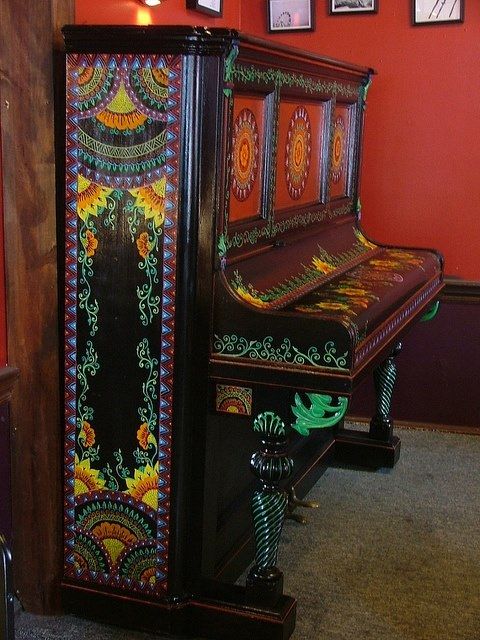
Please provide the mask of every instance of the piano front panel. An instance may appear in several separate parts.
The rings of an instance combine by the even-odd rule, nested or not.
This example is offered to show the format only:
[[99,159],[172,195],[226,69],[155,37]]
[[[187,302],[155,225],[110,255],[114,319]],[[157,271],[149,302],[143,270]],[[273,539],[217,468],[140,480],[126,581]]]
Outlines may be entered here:
[[[235,259],[298,233],[313,229],[324,223],[355,214],[354,196],[356,185],[355,161],[358,149],[354,144],[361,116],[360,97],[366,76],[354,76],[349,79],[334,79],[322,68],[316,73],[275,67],[260,61],[254,64],[242,58],[242,47],[233,68],[233,91],[229,101],[229,115],[226,128],[226,137],[229,150],[229,195],[225,200],[225,212],[218,225],[220,231],[218,242],[220,259]],[[332,174],[331,162],[335,162],[335,187],[329,186],[329,178]],[[244,131],[243,144],[239,145],[239,130]],[[340,138],[340,121],[345,124]],[[336,156],[330,150],[335,146]],[[332,192],[331,200],[328,194],[329,188]]]
[[282,98],[279,105],[278,124],[278,135],[276,155],[276,172],[274,210],[278,211],[286,209],[317,205],[321,202],[323,177],[325,171],[323,150],[326,132],[327,116],[327,105],[324,101],[312,102],[302,99]]
[[330,199],[337,199],[351,195],[353,174],[352,167],[354,156],[354,148],[353,148],[355,132],[355,107],[351,104],[337,103],[333,112],[332,123],[331,150],[330,173]]

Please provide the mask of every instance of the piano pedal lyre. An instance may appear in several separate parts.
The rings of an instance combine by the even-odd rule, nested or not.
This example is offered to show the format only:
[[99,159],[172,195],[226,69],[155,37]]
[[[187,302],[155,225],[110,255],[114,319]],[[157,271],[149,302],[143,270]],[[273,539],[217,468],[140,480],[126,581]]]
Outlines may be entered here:
[[288,491],[288,497],[287,510],[285,515],[285,519],[289,519],[304,525],[307,523],[307,518],[303,515],[294,511],[296,507],[307,508],[319,508],[319,503],[314,501],[301,500],[297,496],[293,485]]

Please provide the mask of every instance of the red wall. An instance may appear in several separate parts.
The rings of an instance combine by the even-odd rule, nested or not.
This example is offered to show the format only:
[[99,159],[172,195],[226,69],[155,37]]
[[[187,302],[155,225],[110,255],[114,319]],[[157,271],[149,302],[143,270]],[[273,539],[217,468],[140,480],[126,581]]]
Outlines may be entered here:
[[75,0],[75,19],[78,24],[173,24],[204,25],[215,27],[223,27],[240,28],[240,12],[241,2],[237,0],[224,0],[223,18],[213,18],[208,15],[186,9],[186,0],[164,0],[162,5],[152,8],[148,8],[136,0]]
[[363,224],[367,233],[374,239],[391,243],[439,248],[446,256],[446,274],[469,280],[480,280],[480,181],[478,171],[480,164],[480,85],[477,72],[480,56],[480,3],[467,3],[464,25],[412,27],[410,23],[410,2],[380,1],[378,15],[327,16],[327,2],[316,0],[316,30],[312,33],[267,35],[265,0],[235,2],[224,0],[224,19],[216,19],[185,9],[185,0],[165,0],[160,7],[144,10],[136,0],[76,0],[76,20],[80,23],[136,23],[140,21],[161,24],[207,24],[211,26],[227,26],[327,55],[374,67],[378,73],[368,97],[362,186]]

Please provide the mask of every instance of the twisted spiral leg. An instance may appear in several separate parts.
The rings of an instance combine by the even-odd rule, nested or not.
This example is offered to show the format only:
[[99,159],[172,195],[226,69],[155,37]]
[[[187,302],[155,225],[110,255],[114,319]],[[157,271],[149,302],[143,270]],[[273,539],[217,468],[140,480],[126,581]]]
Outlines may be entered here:
[[392,397],[396,379],[396,366],[394,360],[401,349],[401,343],[398,343],[389,357],[374,371],[374,379],[376,395],[376,412],[370,423],[370,436],[376,439],[387,441],[391,440],[393,433],[393,422],[390,415]]
[[255,543],[255,553],[254,564],[247,577],[247,599],[254,604],[275,605],[283,592],[283,575],[276,566],[279,542],[288,501],[287,493],[281,488],[281,482],[289,477],[293,469],[293,461],[286,454],[287,439],[283,422],[273,413],[267,412],[257,417],[253,428],[261,434],[261,449],[252,455],[250,466],[253,473],[260,480],[261,488],[253,493],[252,500],[252,508]]

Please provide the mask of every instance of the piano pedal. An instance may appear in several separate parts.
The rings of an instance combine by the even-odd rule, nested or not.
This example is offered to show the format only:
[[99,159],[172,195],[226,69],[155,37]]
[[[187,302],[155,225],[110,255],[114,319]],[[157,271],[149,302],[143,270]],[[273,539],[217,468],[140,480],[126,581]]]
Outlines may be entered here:
[[285,520],[291,520],[303,525],[307,525],[307,518],[304,516],[298,513],[294,512],[286,512],[285,516]]
[[287,511],[285,515],[285,519],[293,520],[301,524],[307,524],[307,518],[301,514],[295,512],[294,510],[296,507],[307,508],[319,508],[319,503],[312,501],[300,500],[296,495],[295,490],[292,486],[288,492],[288,498]]

